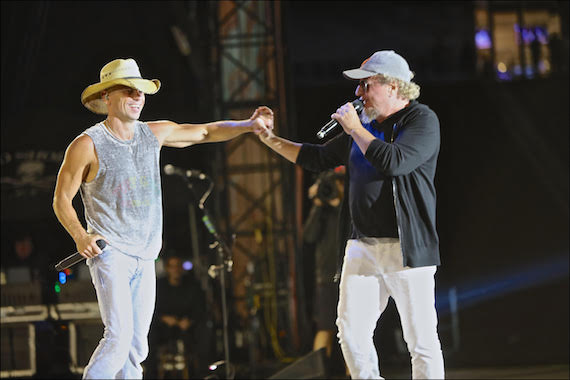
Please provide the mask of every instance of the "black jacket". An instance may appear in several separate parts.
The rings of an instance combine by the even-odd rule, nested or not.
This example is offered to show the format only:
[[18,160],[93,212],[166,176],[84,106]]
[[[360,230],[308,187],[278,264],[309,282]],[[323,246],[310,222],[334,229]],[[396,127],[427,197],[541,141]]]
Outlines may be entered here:
[[[390,142],[385,142],[379,139],[372,141],[365,154],[366,159],[379,171],[391,178],[394,192],[394,198],[399,235],[403,254],[403,265],[413,267],[440,265],[439,242],[436,226],[436,195],[434,180],[440,145],[440,136],[439,121],[436,114],[428,107],[413,100],[409,106],[395,113],[382,122],[394,126]],[[353,141],[351,136],[342,133],[322,145],[302,144],[296,163],[308,170],[321,171],[341,165],[347,165],[344,198],[339,223],[339,257],[337,271],[337,278],[340,273],[345,244],[351,233],[350,213],[348,209],[350,174],[348,159]]]

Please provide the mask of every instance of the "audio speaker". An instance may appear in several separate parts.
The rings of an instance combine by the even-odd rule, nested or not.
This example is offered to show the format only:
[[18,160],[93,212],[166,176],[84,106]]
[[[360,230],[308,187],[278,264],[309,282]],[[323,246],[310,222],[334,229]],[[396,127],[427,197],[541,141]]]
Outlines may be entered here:
[[0,367],[0,378],[11,377],[22,377],[31,376],[36,373],[36,356],[35,329],[33,324],[29,323],[13,323],[9,324],[2,324],[0,338],[0,350],[1,354]]
[[100,319],[89,319],[85,320],[77,320],[69,322],[69,341],[71,364],[71,372],[78,374],[83,373],[84,368],[88,363],[91,356],[103,336],[104,326]]
[[325,362],[325,348],[320,349],[312,352],[299,359],[290,365],[281,370],[268,379],[323,379],[327,378]]
[[41,291],[41,284],[37,280],[25,283],[9,283],[2,285],[2,290],[0,294],[1,305],[2,307],[11,306],[19,306],[38,305],[42,304]]

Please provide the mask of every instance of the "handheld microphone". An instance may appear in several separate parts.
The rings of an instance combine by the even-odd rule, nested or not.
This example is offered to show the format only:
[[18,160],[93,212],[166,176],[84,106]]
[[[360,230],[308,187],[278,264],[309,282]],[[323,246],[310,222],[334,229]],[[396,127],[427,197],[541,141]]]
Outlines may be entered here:
[[[338,126],[338,122],[336,120],[332,119],[326,124],[325,124],[317,134],[318,139],[322,139]],[[358,115],[359,114],[361,113],[364,107],[362,101],[359,99],[355,99],[352,103]]]
[[201,180],[207,179],[208,177],[207,175],[197,170],[189,169],[184,169],[174,166],[170,164],[168,164],[164,166],[164,173],[167,175],[178,175],[187,178],[197,178]]
[[[78,251],[59,262],[55,267],[56,271],[61,271],[68,268],[85,259]],[[106,247],[106,243],[104,240],[100,239],[96,241],[97,246],[101,249],[103,249]]]

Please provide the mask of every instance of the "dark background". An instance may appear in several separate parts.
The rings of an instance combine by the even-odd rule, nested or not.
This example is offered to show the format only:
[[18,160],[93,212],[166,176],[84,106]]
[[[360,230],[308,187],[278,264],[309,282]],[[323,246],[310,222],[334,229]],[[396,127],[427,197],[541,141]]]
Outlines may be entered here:
[[[316,143],[315,133],[338,105],[354,98],[354,84],[342,79],[341,70],[356,67],[376,50],[393,49],[406,57],[422,89],[419,101],[430,106],[440,117],[442,141],[436,184],[438,192],[438,226],[441,243],[442,266],[438,272],[437,296],[441,335],[447,366],[568,363],[568,69],[556,76],[502,83],[475,73],[473,37],[473,2],[316,2],[296,1],[283,3],[284,40],[289,119],[293,126],[289,139]],[[16,152],[43,151],[63,153],[68,144],[85,129],[102,119],[81,106],[80,94],[87,85],[97,82],[100,68],[111,59],[133,57],[139,63],[143,77],[160,79],[164,87],[155,95],[148,97],[142,120],[168,119],[179,122],[210,122],[210,110],[198,90],[208,87],[179,52],[168,27],[181,18],[180,9],[194,9],[199,17],[193,20],[199,34],[207,21],[200,14],[206,3],[143,2],[1,2],[2,7],[1,129],[2,177],[15,176],[13,163]],[[33,230],[41,249],[54,261],[75,248],[51,210],[52,187],[12,199],[6,183],[2,183],[2,261],[9,251],[12,233],[23,228]],[[180,211],[180,182],[164,177],[166,244],[184,249],[187,243],[186,221]],[[213,153],[222,147],[211,144],[183,150],[163,149],[162,161],[209,172]],[[388,354],[380,360],[396,363],[406,357],[398,353],[389,332],[382,332],[377,339]],[[452,333],[449,290],[454,288],[459,302],[458,315],[459,335]],[[559,2],[563,24],[563,37],[568,54],[568,2]],[[59,166],[57,155],[44,174],[49,183]],[[397,317],[391,308],[383,318],[387,325],[397,326]],[[204,53],[212,36],[204,36],[194,49]],[[310,185],[311,176],[307,173],[305,187]]]

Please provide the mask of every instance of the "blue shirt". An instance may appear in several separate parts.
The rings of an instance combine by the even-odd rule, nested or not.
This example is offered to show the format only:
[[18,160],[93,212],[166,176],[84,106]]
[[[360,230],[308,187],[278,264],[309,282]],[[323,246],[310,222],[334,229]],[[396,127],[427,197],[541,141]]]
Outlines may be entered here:
[[[391,178],[376,169],[365,156],[357,144],[353,141],[349,157],[348,168],[351,174],[350,178],[349,207],[352,224],[352,238],[373,237],[389,237],[398,238],[398,233]],[[363,126],[377,138],[389,143],[392,135],[393,121],[387,120],[379,125],[375,120],[368,124]]]

